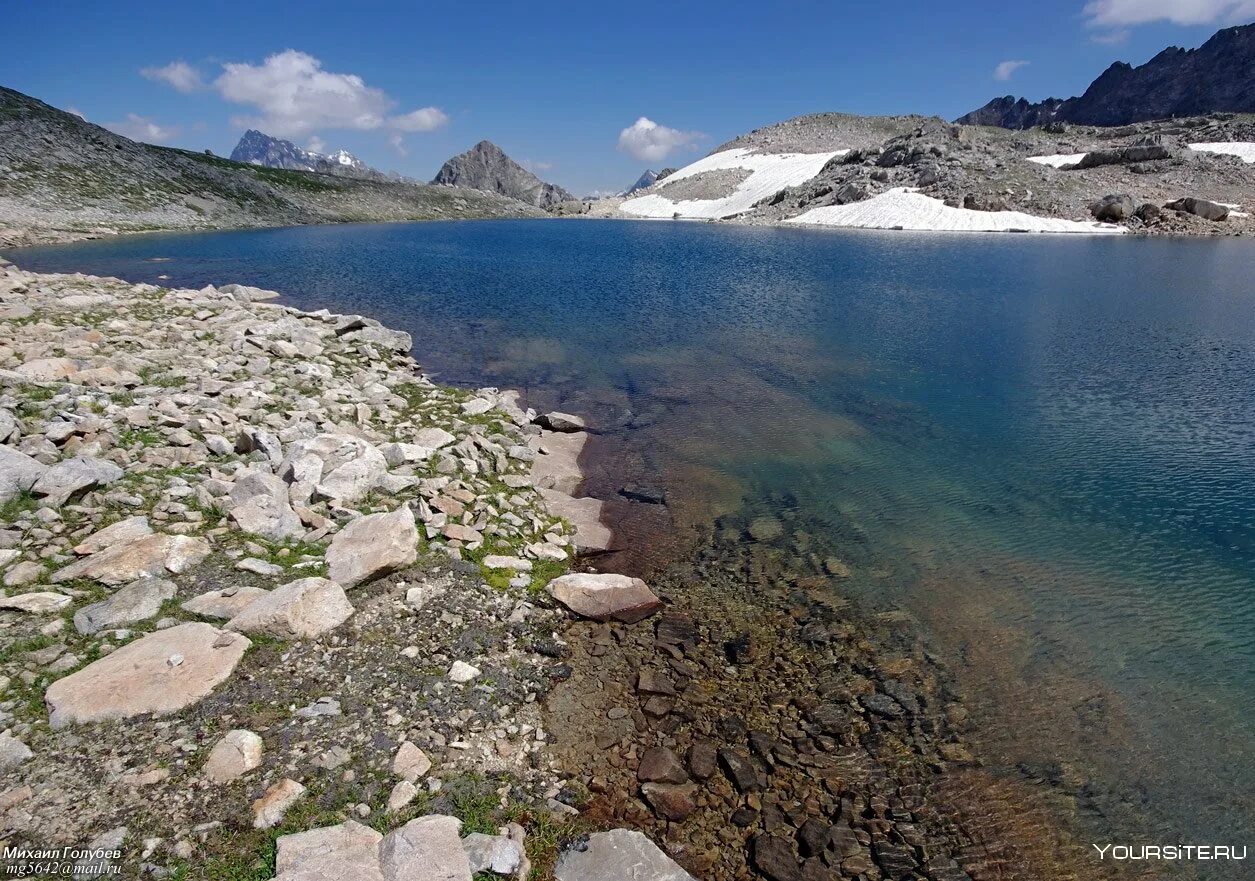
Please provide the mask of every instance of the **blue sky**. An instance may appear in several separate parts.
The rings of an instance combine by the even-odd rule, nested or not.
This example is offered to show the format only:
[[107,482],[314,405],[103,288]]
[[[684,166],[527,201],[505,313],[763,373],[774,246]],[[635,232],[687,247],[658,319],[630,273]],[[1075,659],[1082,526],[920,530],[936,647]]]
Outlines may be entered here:
[[1008,92],[1033,98],[1079,94],[1113,59],[1140,64],[1167,45],[1197,46],[1219,27],[1255,20],[1255,0],[1038,0],[1034,3],[918,0],[871,4],[813,0],[637,3],[564,2],[500,3],[347,2],[84,2],[11,3],[5,13],[6,47],[0,55],[0,82],[132,136],[227,155],[247,123],[307,146],[344,147],[377,167],[429,179],[445,159],[487,137],[542,176],[580,193],[624,188],[647,166],[682,165],[741,132],[799,114],[829,110],[869,114],[923,113],[952,118]]

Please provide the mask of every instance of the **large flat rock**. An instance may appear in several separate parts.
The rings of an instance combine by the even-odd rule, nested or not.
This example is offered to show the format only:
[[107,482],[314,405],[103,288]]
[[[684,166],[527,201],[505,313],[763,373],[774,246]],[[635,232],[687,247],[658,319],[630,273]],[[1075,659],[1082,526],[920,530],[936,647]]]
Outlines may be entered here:
[[623,829],[592,834],[583,849],[574,848],[562,855],[555,869],[555,878],[559,881],[655,881],[697,881],[672,860],[641,832]]
[[553,579],[546,588],[552,597],[579,616],[599,621],[617,620],[626,623],[633,623],[642,620],[660,609],[662,603],[643,580],[619,574],[572,573]]
[[341,824],[313,829],[280,837],[277,842],[276,881],[384,881],[378,858],[379,844],[383,837],[379,832],[352,820],[347,820]]
[[385,878],[389,881],[470,881],[471,876],[469,861],[459,838],[461,822],[453,817],[441,815],[428,815],[412,821],[390,832],[379,845],[379,862]]
[[121,719],[145,714],[166,715],[198,702],[229,677],[251,644],[247,637],[203,623],[187,623],[149,634],[122,647],[82,669],[53,683],[45,692],[52,728],[57,729],[70,724]]
[[189,536],[161,534],[152,534],[96,552],[56,571],[51,578],[52,583],[61,583],[78,579],[96,580],[110,585],[122,585],[144,578],[161,576],[168,572],[178,574],[202,561],[211,552],[206,540]]

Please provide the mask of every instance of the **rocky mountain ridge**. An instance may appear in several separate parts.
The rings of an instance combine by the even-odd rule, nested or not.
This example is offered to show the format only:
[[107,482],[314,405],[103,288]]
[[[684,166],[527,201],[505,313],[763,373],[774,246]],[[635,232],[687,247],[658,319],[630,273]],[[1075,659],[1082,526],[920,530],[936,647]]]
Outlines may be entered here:
[[[919,209],[936,216],[931,222],[952,225],[927,228],[1081,231],[1097,220],[1137,232],[1201,235],[1248,235],[1255,232],[1250,209],[1255,203],[1255,115],[1218,114],[1113,127],[1058,125],[1021,130],[955,124],[932,116],[862,117],[837,112],[801,116],[748,132],[716,148],[708,157],[629,197],[593,202],[588,212],[594,216],[691,217],[743,223],[791,223],[814,209],[852,207],[837,215],[849,214],[865,203],[912,214],[881,222],[877,228],[894,228],[916,222]],[[860,208],[851,226],[874,225],[877,208]],[[780,170],[800,162],[814,168],[800,179]]]
[[255,129],[249,129],[241,137],[229,157],[232,161],[272,168],[315,172],[373,179],[388,179],[388,175],[368,166],[348,151],[338,150],[328,154],[307,150],[296,146],[293,142],[267,135]]
[[1081,96],[1065,99],[1051,98],[1035,103],[1009,95],[997,99],[955,120],[963,124],[1022,129],[1059,122],[1099,126],[1116,126],[1145,121],[1196,116],[1217,112],[1255,113],[1255,23],[1220,30],[1197,49],[1167,48],[1137,68],[1118,60],[1099,76]]
[[14,90],[0,87],[0,245],[64,240],[138,231],[231,228],[319,223],[534,216],[540,212],[531,205],[493,193],[244,164],[208,154],[135,142]]
[[466,152],[453,157],[444,164],[432,180],[432,184],[465,187],[500,194],[546,210],[563,202],[575,201],[575,197],[563,188],[543,181],[509,157],[502,149],[490,141],[484,139]]

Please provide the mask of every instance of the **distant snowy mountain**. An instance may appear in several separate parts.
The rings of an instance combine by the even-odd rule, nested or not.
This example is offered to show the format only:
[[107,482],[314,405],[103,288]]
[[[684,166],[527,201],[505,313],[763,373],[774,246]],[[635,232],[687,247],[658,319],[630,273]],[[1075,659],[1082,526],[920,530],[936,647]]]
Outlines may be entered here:
[[647,169],[636,181],[635,183],[621,194],[626,196],[653,185],[658,179],[658,173],[651,169]]
[[272,168],[308,171],[363,178],[384,179],[390,176],[371,168],[347,151],[339,150],[327,155],[298,147],[292,142],[267,135],[259,131],[250,129],[246,131],[230,155],[231,160]]

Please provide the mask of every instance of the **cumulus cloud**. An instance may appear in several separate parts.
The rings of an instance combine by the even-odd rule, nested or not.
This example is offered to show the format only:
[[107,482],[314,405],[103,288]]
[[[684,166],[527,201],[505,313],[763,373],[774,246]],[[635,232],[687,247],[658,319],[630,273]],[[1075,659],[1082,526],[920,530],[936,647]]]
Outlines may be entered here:
[[388,143],[399,156],[404,157],[408,155],[408,151],[404,144],[404,140],[401,134],[395,132],[388,136]]
[[86,115],[75,107],[70,106],[66,108],[66,112],[76,116],[86,121]]
[[175,126],[163,126],[152,119],[133,113],[128,113],[125,121],[104,123],[104,127],[118,134],[134,140],[157,144],[167,143],[178,135],[179,129]]
[[226,63],[213,86],[225,100],[255,108],[261,115],[236,118],[237,125],[262,129],[270,134],[288,137],[301,137],[316,129],[391,130],[395,132],[423,132],[441,128],[449,119],[438,107],[426,107],[399,115],[389,115],[396,103],[384,91],[367,85],[360,76],[324,70],[320,61],[308,54],[294,49],[268,56],[262,64]]
[[399,131],[410,132],[426,132],[435,130],[442,127],[448,123],[449,119],[447,115],[437,107],[425,107],[403,115],[390,117],[387,122],[389,127]]
[[163,82],[180,92],[187,94],[202,88],[204,84],[198,71],[182,60],[178,60],[161,67],[147,67],[140,70],[141,75],[148,79],[159,82]]
[[326,148],[326,143],[323,139],[316,135],[312,135],[309,139],[305,148],[309,151],[317,153],[324,153]]
[[1164,20],[1182,26],[1210,24],[1217,22],[1237,23],[1255,16],[1255,0],[1090,0],[1082,11],[1090,27],[1112,30],[1115,37],[1122,28]]
[[999,63],[996,67],[994,73],[994,78],[999,81],[1008,81],[1018,69],[1029,64],[1027,60],[1006,60]]
[[618,140],[618,149],[639,160],[658,163],[674,150],[691,146],[704,135],[698,132],[680,130],[661,125],[646,117],[641,116],[635,123],[621,131]]

